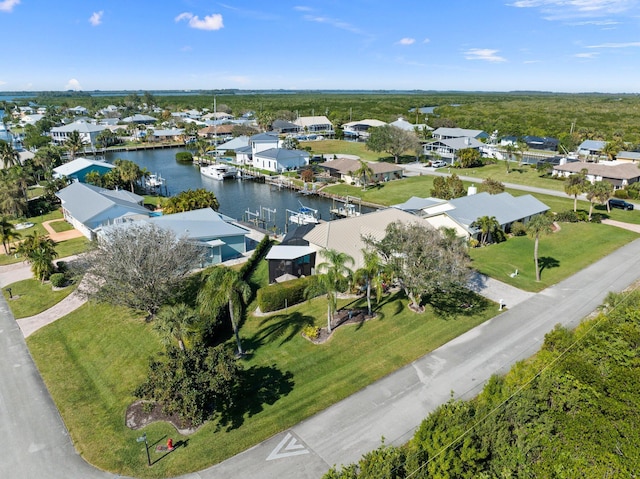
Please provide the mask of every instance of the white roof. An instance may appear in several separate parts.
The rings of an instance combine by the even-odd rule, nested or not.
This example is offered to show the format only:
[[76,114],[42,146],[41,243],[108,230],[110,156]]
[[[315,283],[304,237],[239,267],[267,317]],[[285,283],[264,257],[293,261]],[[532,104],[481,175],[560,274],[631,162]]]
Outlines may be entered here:
[[292,260],[312,253],[316,251],[308,246],[284,245],[274,245],[267,254],[265,258],[268,260]]
[[59,176],[70,176],[75,173],[89,167],[94,166],[98,166],[110,169],[116,168],[111,164],[104,162],[96,160],[92,160],[85,158],[78,158],[53,169],[54,173]]

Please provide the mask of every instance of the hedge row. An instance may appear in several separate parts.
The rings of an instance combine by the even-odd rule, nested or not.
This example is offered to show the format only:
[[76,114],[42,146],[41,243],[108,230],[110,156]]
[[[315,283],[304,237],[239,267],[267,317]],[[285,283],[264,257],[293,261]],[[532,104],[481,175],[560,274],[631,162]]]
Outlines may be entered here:
[[256,247],[252,255],[244,264],[241,268],[239,272],[243,280],[247,281],[259,263],[263,258],[266,254],[272,245],[272,241],[268,235],[265,235],[258,245]]
[[281,283],[276,283],[259,289],[257,295],[258,306],[262,312],[267,312],[279,310],[289,306],[303,302],[306,298],[305,291],[314,278],[311,276]]

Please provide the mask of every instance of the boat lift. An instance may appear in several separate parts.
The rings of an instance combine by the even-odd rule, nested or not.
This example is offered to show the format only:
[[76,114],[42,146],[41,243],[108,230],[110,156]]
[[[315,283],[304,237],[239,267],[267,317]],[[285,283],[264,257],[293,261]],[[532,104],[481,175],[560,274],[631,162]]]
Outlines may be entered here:
[[276,209],[267,208],[260,205],[260,209],[254,212],[249,209],[245,210],[243,221],[254,225],[257,227],[267,231],[271,231],[275,234],[277,233],[276,218]]
[[[361,216],[361,198],[353,196],[347,195],[344,199],[340,198],[333,198],[333,203],[332,207],[330,211],[332,215],[343,218]],[[342,207],[339,203],[343,203]]]

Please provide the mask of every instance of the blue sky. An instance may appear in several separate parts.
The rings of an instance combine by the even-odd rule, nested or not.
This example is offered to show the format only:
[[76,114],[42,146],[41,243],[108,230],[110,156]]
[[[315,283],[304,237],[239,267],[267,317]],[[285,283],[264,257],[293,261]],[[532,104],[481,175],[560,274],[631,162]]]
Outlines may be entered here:
[[0,90],[89,90],[223,89],[400,89],[489,91],[534,90],[573,92],[638,92],[640,88],[640,0],[452,0],[440,2],[424,0],[359,0],[289,1],[227,0],[223,2],[199,0],[0,0],[0,29],[2,33],[4,58],[0,70]]

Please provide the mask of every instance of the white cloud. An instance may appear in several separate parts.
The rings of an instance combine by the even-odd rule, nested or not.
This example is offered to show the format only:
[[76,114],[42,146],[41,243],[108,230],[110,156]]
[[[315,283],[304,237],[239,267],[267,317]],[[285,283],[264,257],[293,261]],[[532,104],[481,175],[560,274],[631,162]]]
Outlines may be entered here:
[[498,50],[488,49],[481,49],[476,48],[465,51],[465,59],[470,60],[480,60],[492,62],[505,62],[506,59],[497,55]]
[[431,39],[430,41],[430,38],[425,38],[423,41],[424,44],[430,43]]
[[415,39],[405,37],[398,41],[397,44],[404,45],[412,45],[414,42],[415,44]]
[[353,33],[361,35],[365,35],[365,32],[358,28],[348,23],[341,20],[329,17],[317,15],[304,15],[304,19],[308,21],[327,24],[339,29],[345,30]]
[[71,78],[67,83],[64,88],[64,90],[71,90],[78,91],[82,90],[82,89],[78,80],[74,78]]
[[0,86],[7,84],[7,82],[0,80]]
[[628,11],[636,6],[638,0],[518,0],[508,5],[519,8],[538,8],[547,20],[566,20],[571,18],[588,17],[599,17],[618,14]]
[[195,15],[189,12],[185,12],[178,15],[175,19],[175,21],[178,22],[183,20],[187,20],[190,27],[195,29],[206,30],[218,30],[223,28],[223,20],[222,15],[218,14],[207,15],[202,19]]
[[585,52],[581,53],[578,53],[574,55],[574,57],[579,58],[586,59],[590,59],[595,58],[600,54],[597,52]]
[[588,46],[587,48],[621,48],[640,47],[640,42],[624,42],[620,43],[606,43],[595,45]]
[[313,11],[314,10],[310,7],[306,6],[294,6],[294,10],[298,11],[302,11],[307,12]]
[[0,0],[0,11],[8,12],[12,11],[14,7],[20,4],[20,0]]
[[104,12],[102,11],[98,11],[100,12],[94,12],[89,19],[90,24],[93,26],[97,26],[101,24],[102,23],[102,19]]

